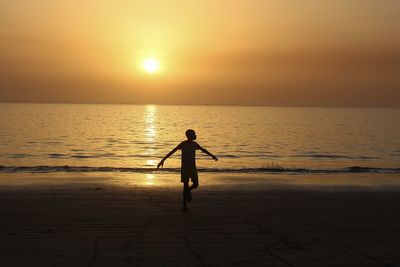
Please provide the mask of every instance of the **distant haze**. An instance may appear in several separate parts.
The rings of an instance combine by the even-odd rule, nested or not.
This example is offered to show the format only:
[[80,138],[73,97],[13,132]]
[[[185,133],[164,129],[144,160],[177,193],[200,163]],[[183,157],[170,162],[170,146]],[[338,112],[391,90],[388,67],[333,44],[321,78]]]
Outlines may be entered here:
[[[148,1],[117,0],[109,1],[41,0],[1,0],[0,5],[0,102],[144,103],[163,104],[279,105],[342,106],[369,106],[400,107],[400,1],[394,0],[262,0]],[[147,56],[154,57],[160,61],[160,72],[156,74],[147,74],[140,68],[141,60]]]

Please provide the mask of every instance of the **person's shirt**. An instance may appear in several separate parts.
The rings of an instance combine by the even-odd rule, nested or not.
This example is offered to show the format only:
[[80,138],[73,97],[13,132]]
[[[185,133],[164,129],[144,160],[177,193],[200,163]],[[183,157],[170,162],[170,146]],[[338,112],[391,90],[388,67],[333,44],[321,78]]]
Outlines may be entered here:
[[200,148],[199,144],[195,142],[190,140],[186,140],[186,141],[181,142],[178,147],[182,152],[181,161],[181,168],[188,169],[196,168],[195,158],[196,152],[196,150]]

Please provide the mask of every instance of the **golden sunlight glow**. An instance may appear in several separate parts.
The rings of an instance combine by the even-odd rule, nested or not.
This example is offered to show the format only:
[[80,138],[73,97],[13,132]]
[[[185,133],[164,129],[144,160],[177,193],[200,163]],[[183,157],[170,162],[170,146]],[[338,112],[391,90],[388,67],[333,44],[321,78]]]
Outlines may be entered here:
[[144,70],[149,73],[154,73],[158,72],[158,71],[160,67],[160,63],[157,59],[151,58],[147,58],[149,59],[145,59],[143,63]]
[[146,174],[146,178],[145,185],[152,186],[156,184],[154,180],[155,179],[155,175],[153,174]]

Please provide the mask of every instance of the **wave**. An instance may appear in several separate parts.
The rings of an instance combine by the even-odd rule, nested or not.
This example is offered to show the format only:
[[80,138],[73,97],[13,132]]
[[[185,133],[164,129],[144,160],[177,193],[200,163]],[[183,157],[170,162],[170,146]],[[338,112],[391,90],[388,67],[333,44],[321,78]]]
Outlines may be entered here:
[[[285,168],[278,166],[267,166],[269,167],[249,168],[198,168],[198,171],[212,173],[279,173],[302,174],[329,174],[352,173],[400,173],[400,168],[391,168],[365,167],[355,166],[343,168],[327,168],[323,169],[301,168]],[[148,173],[159,172],[176,173],[180,173],[180,168],[166,168],[158,169],[154,168],[130,167],[103,167],[81,166],[70,166],[66,165],[64,166],[0,166],[0,173],[44,173],[67,172],[117,172],[140,173]]]
[[324,159],[324,158],[331,159],[364,159],[366,160],[379,159],[379,157],[361,156],[348,156],[332,154],[316,154],[312,153],[310,154],[298,154],[291,156],[287,156],[289,157],[293,157],[310,158],[314,158],[319,159],[317,158]]

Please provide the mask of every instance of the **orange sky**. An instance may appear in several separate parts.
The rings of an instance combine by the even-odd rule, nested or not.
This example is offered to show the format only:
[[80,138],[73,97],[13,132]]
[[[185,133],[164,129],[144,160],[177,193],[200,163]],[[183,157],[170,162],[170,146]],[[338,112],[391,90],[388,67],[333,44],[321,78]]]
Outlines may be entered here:
[[[32,101],[110,103],[279,105],[348,106],[400,106],[400,0],[337,0],[215,1],[147,1],[119,0],[107,1],[43,0],[1,0],[0,8],[0,101]],[[138,66],[148,54],[160,60],[161,71],[153,75],[147,74]]]

